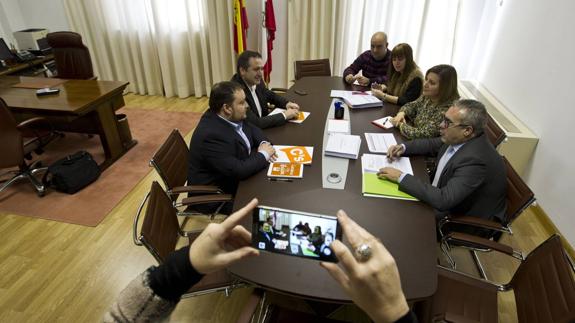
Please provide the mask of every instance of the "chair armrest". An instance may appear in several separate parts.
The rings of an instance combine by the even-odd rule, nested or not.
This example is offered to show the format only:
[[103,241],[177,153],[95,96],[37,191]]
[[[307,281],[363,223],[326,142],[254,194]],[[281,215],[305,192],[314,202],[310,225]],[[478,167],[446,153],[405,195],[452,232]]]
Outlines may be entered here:
[[259,307],[260,303],[262,303],[263,295],[263,291],[258,289],[254,289],[248,300],[243,307],[241,312],[236,321],[236,323],[250,323],[255,314]]
[[213,194],[223,193],[217,186],[207,185],[193,185],[189,186],[183,186],[175,187],[168,191],[167,193],[171,195],[174,194],[189,193],[208,194],[212,193]]
[[200,204],[212,203],[216,203],[227,202],[232,201],[232,196],[228,194],[212,194],[210,195],[202,195],[189,197],[182,200],[179,206],[184,206]]
[[286,88],[271,88],[270,90],[274,92],[288,92],[288,89]]
[[446,267],[437,264],[438,274],[440,278],[445,278],[453,280],[472,286],[494,292],[500,291],[504,291],[510,289],[510,286],[507,284],[500,284],[484,279],[462,272]]
[[451,215],[441,220],[439,224],[440,228],[444,225],[448,223],[453,223],[474,226],[483,228],[493,230],[504,232],[508,232],[510,230],[502,224],[495,221],[485,219],[477,217],[471,216],[465,216],[463,215],[459,216],[455,215]]
[[34,117],[23,121],[17,125],[17,129],[21,131],[31,131],[35,133],[37,132],[36,129],[31,128],[31,126],[38,125],[45,125],[51,131],[53,131],[53,126],[51,122],[47,119],[43,117]]
[[521,252],[513,249],[513,248],[507,245],[487,239],[469,234],[457,232],[452,232],[443,238],[446,242],[450,244],[453,242],[457,245],[460,245],[466,247],[478,249],[492,249],[516,258],[522,260],[524,259]]

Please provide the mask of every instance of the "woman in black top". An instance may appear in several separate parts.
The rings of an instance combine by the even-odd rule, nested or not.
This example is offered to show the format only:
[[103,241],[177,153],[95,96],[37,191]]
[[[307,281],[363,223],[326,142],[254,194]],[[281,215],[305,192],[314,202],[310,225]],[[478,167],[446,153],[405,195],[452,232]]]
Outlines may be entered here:
[[389,65],[388,82],[387,86],[382,84],[372,84],[372,93],[377,97],[383,101],[402,106],[407,103],[415,100],[421,95],[423,83],[423,75],[414,61],[412,48],[407,43],[401,43],[394,47],[391,53],[392,64]]

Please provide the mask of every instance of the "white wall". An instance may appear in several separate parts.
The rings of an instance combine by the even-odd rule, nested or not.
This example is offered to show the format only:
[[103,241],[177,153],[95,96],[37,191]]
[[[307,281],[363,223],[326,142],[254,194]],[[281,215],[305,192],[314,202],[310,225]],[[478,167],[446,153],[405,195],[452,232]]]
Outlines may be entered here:
[[509,109],[533,131],[540,139],[537,149],[526,178],[529,185],[534,191],[539,203],[571,244],[575,246],[575,200],[572,196],[575,191],[575,167],[572,163],[575,158],[575,146],[571,137],[575,120],[575,107],[572,93],[575,82],[575,37],[571,34],[575,28],[575,1],[567,0],[498,0],[503,4],[496,10],[489,39],[484,48],[471,64],[480,67],[474,76]]
[[67,31],[70,29],[63,5],[62,0],[44,0],[40,1],[36,0],[19,0],[20,7],[24,20],[25,28],[47,28],[50,32],[63,31]]
[[11,42],[16,45],[12,33],[23,29],[34,28],[47,28],[50,32],[55,31],[69,30],[69,25],[63,8],[62,0],[45,0],[41,1],[31,0],[0,0],[0,37],[4,38],[9,46]]

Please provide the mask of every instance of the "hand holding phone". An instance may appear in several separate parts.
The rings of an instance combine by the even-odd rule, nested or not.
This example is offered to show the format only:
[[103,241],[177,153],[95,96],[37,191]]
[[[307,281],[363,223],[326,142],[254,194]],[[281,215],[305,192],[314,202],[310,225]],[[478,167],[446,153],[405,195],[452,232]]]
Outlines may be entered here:
[[330,246],[335,239],[341,239],[341,230],[336,217],[264,206],[260,206],[253,210],[252,233],[252,246],[257,249],[275,253],[337,263],[337,259]]
[[47,88],[37,89],[36,94],[37,96],[41,96],[57,94],[61,91],[58,89]]

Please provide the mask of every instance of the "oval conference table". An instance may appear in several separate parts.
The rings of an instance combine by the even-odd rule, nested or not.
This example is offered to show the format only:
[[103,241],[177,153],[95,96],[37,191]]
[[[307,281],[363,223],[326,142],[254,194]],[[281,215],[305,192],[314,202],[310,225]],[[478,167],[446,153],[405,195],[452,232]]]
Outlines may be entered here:
[[[310,116],[302,124],[288,123],[283,126],[264,130],[265,134],[273,144],[314,146],[312,165],[305,166],[303,178],[291,182],[269,181],[265,170],[241,182],[235,198],[234,209],[239,209],[256,196],[262,205],[315,213],[334,215],[340,209],[345,210],[349,216],[375,236],[380,239],[395,258],[398,266],[405,296],[411,302],[427,299],[435,293],[437,283],[435,223],[433,209],[421,202],[362,196],[361,158],[349,161],[344,190],[324,188],[323,155],[322,149],[327,118],[334,118],[330,90],[357,90],[344,82],[341,77],[306,77],[297,81],[286,94],[286,98],[299,104],[302,111],[311,112]],[[265,289],[301,298],[324,302],[349,303],[350,299],[325,270],[319,266],[318,261],[266,252],[261,252],[259,257],[249,258],[230,267],[229,271],[235,276]],[[396,129],[386,130],[372,125],[371,121],[397,112],[398,106],[385,103],[384,107],[349,110],[345,112],[350,121],[352,134],[362,136],[360,154],[369,153],[364,136],[364,132],[392,132],[399,144],[403,140]],[[423,157],[410,158],[415,176],[427,180]],[[251,232],[251,216],[242,223]],[[305,95],[295,94],[304,90]]]

